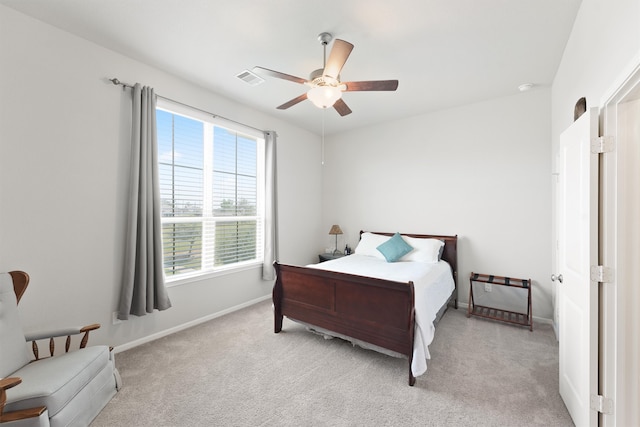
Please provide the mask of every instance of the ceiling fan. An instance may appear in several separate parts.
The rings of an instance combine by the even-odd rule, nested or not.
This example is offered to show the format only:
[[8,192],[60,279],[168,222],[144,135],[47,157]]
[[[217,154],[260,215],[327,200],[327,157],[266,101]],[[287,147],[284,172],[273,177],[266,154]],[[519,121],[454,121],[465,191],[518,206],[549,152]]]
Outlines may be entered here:
[[340,82],[340,73],[354,46],[350,43],[336,38],[327,61],[326,56],[326,46],[333,38],[331,34],[324,32],[317,37],[324,49],[323,68],[315,70],[310,74],[309,80],[257,66],[253,69],[259,73],[301,84],[305,84],[311,87],[307,92],[277,107],[277,109],[285,110],[308,98],[319,108],[328,108],[332,106],[341,116],[349,115],[352,111],[341,98],[343,92],[364,91],[395,91],[398,86],[398,80],[359,81],[353,82]]

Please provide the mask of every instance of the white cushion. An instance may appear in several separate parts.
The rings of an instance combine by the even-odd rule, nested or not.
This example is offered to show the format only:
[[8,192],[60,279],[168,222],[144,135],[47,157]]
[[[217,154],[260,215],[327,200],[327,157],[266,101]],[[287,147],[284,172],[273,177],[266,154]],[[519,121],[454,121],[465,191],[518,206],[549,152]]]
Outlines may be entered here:
[[390,236],[381,235],[367,232],[361,234],[360,240],[355,250],[355,254],[361,255],[372,256],[381,259],[385,260],[385,258],[381,252],[377,248],[391,238]]
[[402,235],[405,241],[415,249],[404,256],[399,261],[410,261],[430,263],[437,263],[440,259],[444,244],[442,240],[431,238],[416,238]]
[[7,400],[6,411],[12,411],[41,406],[46,406],[50,417],[53,417],[80,393],[106,366],[111,365],[108,346],[92,346],[86,348],[33,362],[18,370],[11,375],[22,378],[22,383],[18,386],[7,390]]
[[21,326],[17,306],[17,301],[14,290],[12,276],[8,273],[0,273],[0,378],[9,377],[18,369],[29,363],[30,359],[24,333]]

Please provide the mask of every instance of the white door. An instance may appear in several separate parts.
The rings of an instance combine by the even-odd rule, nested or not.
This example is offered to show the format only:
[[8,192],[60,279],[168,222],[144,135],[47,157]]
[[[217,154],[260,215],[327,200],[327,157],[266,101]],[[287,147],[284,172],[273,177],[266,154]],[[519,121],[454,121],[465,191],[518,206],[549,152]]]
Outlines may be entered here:
[[590,280],[590,267],[598,264],[598,154],[591,154],[591,138],[598,136],[598,120],[597,109],[590,109],[560,135],[559,193],[558,212],[558,296],[559,310],[558,314],[559,330],[559,381],[560,393],[576,426],[596,426],[598,420],[596,411],[590,409],[590,397],[597,395],[598,355],[598,283]]

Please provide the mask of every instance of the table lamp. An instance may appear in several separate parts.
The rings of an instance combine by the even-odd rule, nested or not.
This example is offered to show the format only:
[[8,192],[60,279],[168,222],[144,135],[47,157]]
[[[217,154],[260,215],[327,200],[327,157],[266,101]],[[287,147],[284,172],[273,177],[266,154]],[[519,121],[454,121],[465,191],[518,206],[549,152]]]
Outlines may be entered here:
[[335,235],[336,242],[335,249],[333,253],[334,255],[338,253],[337,239],[339,234],[340,235],[344,233],[343,232],[338,224],[333,224],[329,232],[330,235]]

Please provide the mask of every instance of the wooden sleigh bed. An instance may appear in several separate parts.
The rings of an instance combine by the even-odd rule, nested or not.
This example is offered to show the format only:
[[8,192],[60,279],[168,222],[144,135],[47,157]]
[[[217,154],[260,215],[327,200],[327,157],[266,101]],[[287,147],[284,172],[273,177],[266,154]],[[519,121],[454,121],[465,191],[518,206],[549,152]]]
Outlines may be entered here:
[[[409,361],[409,385],[413,386],[416,379],[412,370],[416,324],[414,304],[415,300],[414,281],[404,282],[395,281],[325,270],[317,268],[287,265],[274,262],[277,278],[273,289],[274,321],[274,331],[278,334],[282,329],[284,316],[296,321],[336,333],[337,335],[355,339],[407,357]],[[451,268],[454,285],[453,291],[437,313],[434,324],[440,319],[449,305],[453,305],[457,310],[457,236],[403,234],[401,235],[422,239],[438,239],[444,241],[441,259],[447,262]],[[372,232],[379,235],[391,236],[395,233]]]

